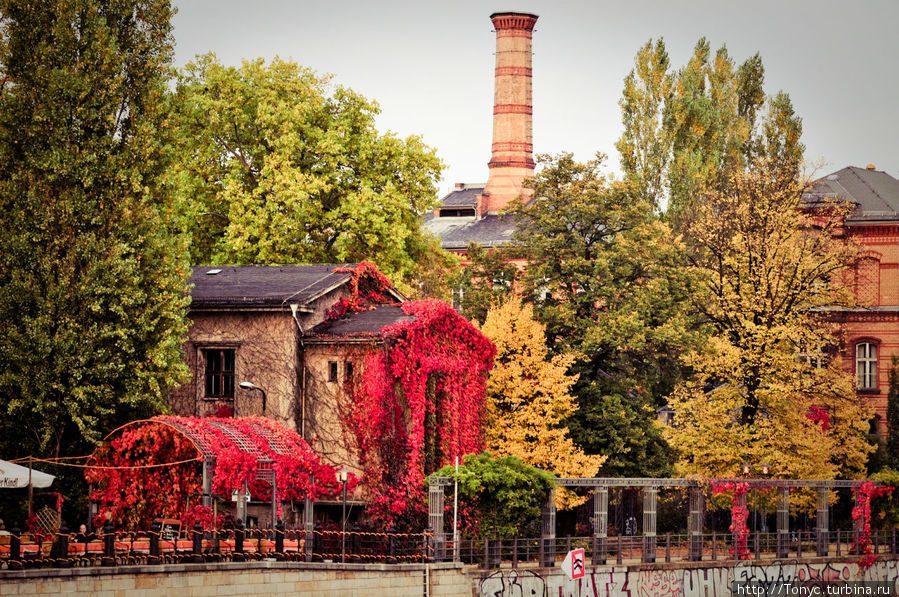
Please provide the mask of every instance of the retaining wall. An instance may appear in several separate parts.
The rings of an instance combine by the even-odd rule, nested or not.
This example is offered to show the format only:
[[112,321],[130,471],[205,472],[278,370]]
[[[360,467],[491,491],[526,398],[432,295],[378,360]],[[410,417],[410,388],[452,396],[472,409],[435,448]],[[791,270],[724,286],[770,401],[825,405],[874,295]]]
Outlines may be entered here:
[[420,597],[427,594],[437,597],[469,597],[473,594],[471,580],[462,571],[461,565],[445,564],[408,564],[404,565],[288,563],[284,562],[253,562],[248,563],[188,564],[110,568],[42,569],[0,572],[0,596],[18,595],[89,595],[93,597],[161,597],[165,596],[192,597],[238,595],[300,595],[312,597],[376,597],[382,595],[393,597]]
[[752,581],[764,583],[786,583],[804,586],[843,581],[889,581],[893,595],[899,594],[899,559],[881,559],[865,572],[854,562],[820,558],[803,558],[761,563],[743,562],[710,562],[632,565],[628,566],[587,566],[585,578],[570,581],[559,568],[526,568],[485,571],[448,563],[395,565],[274,562],[188,564],[108,568],[42,569],[0,572],[0,595],[89,595],[97,597],[154,597],[174,594],[183,597],[230,595],[266,595],[297,594],[306,596],[387,597],[423,596],[450,597],[731,597],[731,581]]
[[[789,583],[793,586],[811,587],[826,583],[857,581],[890,581],[893,589],[891,595],[896,596],[899,585],[899,561],[879,559],[868,571],[860,570],[856,563],[822,558],[804,558],[761,563],[743,562],[710,562],[655,564],[644,564],[629,566],[587,566],[583,579],[569,580],[559,568],[504,569],[495,571],[468,571],[479,597],[511,597],[528,596],[561,597],[731,597],[731,581],[755,582],[771,586],[775,583]],[[814,593],[796,591],[794,595],[809,595]],[[827,597],[827,592],[823,590],[816,594]]]

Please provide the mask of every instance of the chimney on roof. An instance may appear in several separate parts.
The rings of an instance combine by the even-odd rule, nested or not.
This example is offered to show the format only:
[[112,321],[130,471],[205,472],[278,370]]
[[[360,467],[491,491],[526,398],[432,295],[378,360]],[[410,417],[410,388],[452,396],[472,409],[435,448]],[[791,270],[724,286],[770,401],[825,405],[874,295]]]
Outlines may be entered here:
[[873,164],[868,164],[866,167],[867,170],[872,170],[872,171],[876,169],[875,165]]
[[493,137],[488,182],[479,203],[484,211],[478,210],[479,217],[485,213],[496,213],[521,194],[523,179],[533,177],[535,164],[533,157],[532,130],[532,32],[538,16],[533,14],[513,12],[499,12],[491,15],[496,34],[495,96],[493,114]]

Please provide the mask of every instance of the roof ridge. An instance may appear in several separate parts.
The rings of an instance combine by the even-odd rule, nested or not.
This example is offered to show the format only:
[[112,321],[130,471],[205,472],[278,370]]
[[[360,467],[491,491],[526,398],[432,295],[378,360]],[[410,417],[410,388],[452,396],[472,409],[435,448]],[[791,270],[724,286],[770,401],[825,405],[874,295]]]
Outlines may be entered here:
[[[853,166],[849,166],[850,169],[855,177],[866,187],[880,200],[888,207],[892,207],[889,201],[879,194],[864,178],[860,176],[856,170],[861,170],[863,169]],[[865,169],[863,170],[867,172],[869,170]]]

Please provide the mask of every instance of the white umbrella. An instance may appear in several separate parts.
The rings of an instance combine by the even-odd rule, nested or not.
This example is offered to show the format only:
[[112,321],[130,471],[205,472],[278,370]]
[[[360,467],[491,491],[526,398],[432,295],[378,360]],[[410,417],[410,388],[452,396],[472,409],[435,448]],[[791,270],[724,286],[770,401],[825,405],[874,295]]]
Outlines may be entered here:
[[24,488],[29,486],[29,473],[32,486],[38,488],[46,488],[50,486],[55,478],[55,476],[2,460],[0,460],[0,489],[5,488]]

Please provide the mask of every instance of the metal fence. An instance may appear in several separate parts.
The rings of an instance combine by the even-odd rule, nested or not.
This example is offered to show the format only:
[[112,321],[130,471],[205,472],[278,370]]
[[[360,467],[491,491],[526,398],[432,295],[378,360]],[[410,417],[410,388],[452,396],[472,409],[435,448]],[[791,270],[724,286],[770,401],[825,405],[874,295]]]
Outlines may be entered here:
[[98,536],[85,537],[63,531],[50,534],[21,533],[17,528],[8,535],[0,535],[0,569],[17,570],[28,568],[64,568],[94,566],[118,566],[175,563],[195,563],[229,561],[240,562],[259,560],[396,564],[433,561],[433,533],[397,533],[390,529],[384,532],[366,532],[355,529],[346,531],[289,529],[280,524],[274,529],[249,529],[205,530],[198,526],[173,536],[157,528],[144,532],[117,532],[108,525]]
[[[734,553],[734,535],[730,533],[704,533],[696,551],[697,541],[685,533],[668,533],[657,536],[653,546],[649,547],[644,536],[609,536],[605,550],[600,549],[601,543],[591,536],[570,536],[546,539],[536,538],[487,539],[483,538],[460,540],[457,555],[451,539],[447,546],[447,559],[457,558],[461,562],[487,568],[526,565],[538,566],[542,562],[558,562],[572,549],[582,548],[592,564],[629,564],[645,562],[713,561],[738,559],[765,560],[827,556],[834,557],[861,556],[856,546],[859,536],[857,532],[836,530],[828,533],[819,542],[817,533],[813,530],[793,532],[785,545],[777,533],[764,532],[750,533],[747,539],[747,552],[740,558]],[[895,530],[872,530],[870,534],[871,548],[874,554],[899,554],[899,536]]]
[[[142,565],[149,564],[263,560],[358,563],[418,563],[438,560],[454,560],[481,567],[554,565],[573,549],[583,548],[591,564],[631,564],[641,562],[713,561],[738,559],[765,560],[819,556],[859,557],[859,531],[834,530],[820,536],[815,530],[794,531],[787,536],[774,532],[749,532],[743,554],[735,553],[733,533],[667,533],[656,536],[612,536],[602,541],[594,536],[574,536],[543,538],[521,537],[500,540],[487,538],[461,539],[457,547],[450,536],[440,554],[434,531],[427,529],[420,533],[370,532],[354,527],[347,531],[315,529],[288,529],[280,524],[275,528],[205,530],[198,526],[173,535],[157,527],[147,532],[114,531],[109,524],[98,536],[84,537],[66,532],[38,535],[13,530],[10,535],[0,535],[0,569],[17,570],[27,568]],[[899,535],[893,530],[871,530],[869,553],[899,555]]]

